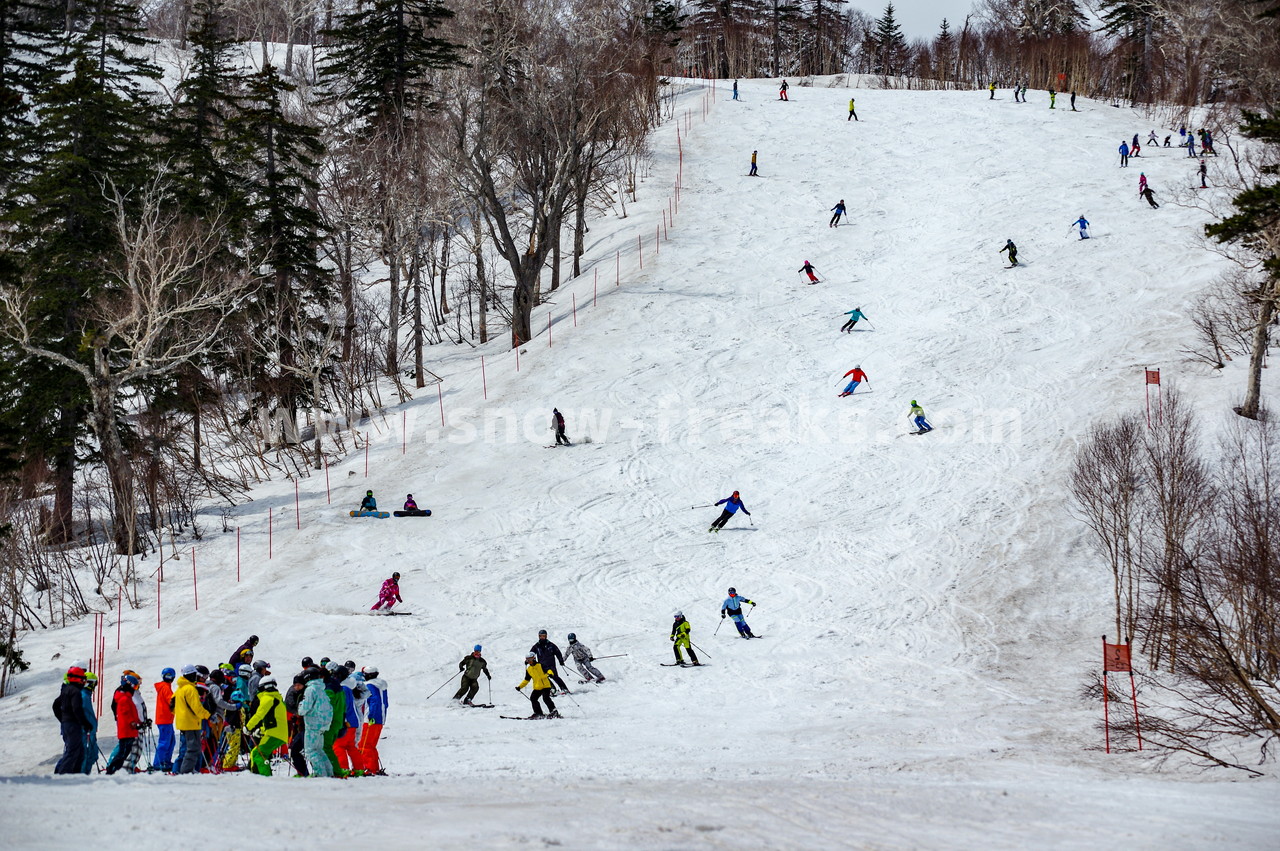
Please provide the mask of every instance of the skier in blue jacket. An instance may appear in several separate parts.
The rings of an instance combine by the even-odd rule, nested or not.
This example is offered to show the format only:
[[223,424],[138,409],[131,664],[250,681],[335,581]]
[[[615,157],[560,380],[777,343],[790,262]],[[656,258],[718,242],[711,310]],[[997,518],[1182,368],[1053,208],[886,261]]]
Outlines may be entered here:
[[728,591],[728,596],[722,605],[722,620],[727,615],[732,618],[741,636],[748,639],[755,637],[744,617],[742,611],[742,603],[750,604],[754,608],[756,604],[748,599],[737,594],[736,588],[730,587]]
[[730,497],[716,502],[715,506],[725,505],[722,513],[711,525],[709,532],[718,532],[740,508],[746,515],[750,516],[750,512],[746,509],[744,504],[740,498],[738,491],[734,491]]
[[1119,147],[1120,161],[1120,167],[1127,167],[1129,155],[1129,147],[1126,142],[1122,142]]
[[829,223],[829,227],[837,227],[842,216],[846,216],[846,208],[844,199],[840,199],[838,203],[832,209],[834,214]]
[[1078,226],[1079,228],[1080,239],[1088,239],[1089,235],[1088,231],[1089,223],[1082,214],[1077,220],[1071,224]]

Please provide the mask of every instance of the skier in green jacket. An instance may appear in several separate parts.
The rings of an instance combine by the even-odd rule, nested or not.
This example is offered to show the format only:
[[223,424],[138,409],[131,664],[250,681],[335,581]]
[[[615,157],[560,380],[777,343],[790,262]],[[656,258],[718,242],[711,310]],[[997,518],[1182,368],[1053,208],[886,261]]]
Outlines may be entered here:
[[934,429],[926,420],[925,413],[915,400],[911,400],[911,409],[909,415],[909,419],[913,418],[914,423],[918,430],[913,434],[923,434]]
[[472,653],[462,659],[458,665],[459,670],[463,672],[459,688],[453,697],[454,700],[460,700],[462,704],[470,706],[479,689],[478,678],[482,674],[491,680],[491,676],[487,669],[487,663],[481,655],[482,645],[476,644]]
[[681,646],[688,650],[692,665],[698,666],[700,663],[692,647],[691,640],[691,626],[685,619],[682,612],[677,611],[674,616],[674,620],[670,638],[672,642],[677,665],[686,666],[681,653]]

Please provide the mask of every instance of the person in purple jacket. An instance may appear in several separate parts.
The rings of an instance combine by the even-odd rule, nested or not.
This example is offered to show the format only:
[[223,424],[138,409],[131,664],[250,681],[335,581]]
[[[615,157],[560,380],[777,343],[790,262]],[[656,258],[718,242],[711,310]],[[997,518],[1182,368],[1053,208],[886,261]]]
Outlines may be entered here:
[[718,532],[738,510],[742,510],[744,514],[750,516],[750,512],[746,509],[744,504],[740,498],[738,491],[734,491],[731,496],[715,503],[715,506],[725,505],[722,513],[711,525],[709,532]]

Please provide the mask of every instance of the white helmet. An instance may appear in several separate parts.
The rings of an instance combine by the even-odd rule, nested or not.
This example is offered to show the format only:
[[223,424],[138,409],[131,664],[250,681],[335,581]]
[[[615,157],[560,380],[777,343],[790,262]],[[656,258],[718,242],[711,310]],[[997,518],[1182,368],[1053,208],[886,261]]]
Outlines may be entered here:
[[258,690],[273,690],[278,688],[278,683],[274,675],[264,677],[258,682]]

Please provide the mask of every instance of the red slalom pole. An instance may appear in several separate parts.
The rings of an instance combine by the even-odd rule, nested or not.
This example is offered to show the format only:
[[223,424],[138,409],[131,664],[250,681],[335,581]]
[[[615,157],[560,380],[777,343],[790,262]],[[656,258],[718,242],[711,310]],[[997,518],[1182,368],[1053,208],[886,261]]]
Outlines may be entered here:
[[573,321],[574,327],[577,327],[576,310],[576,294],[571,294],[572,301]]
[[482,380],[482,385],[484,397],[487,401],[487,382],[486,378],[484,356],[482,355],[480,359],[481,360]]
[[117,650],[121,650],[121,632],[122,610],[122,588],[118,588],[118,605],[117,628]]
[[194,546],[191,551],[191,555],[193,578],[193,597],[195,610],[198,611],[198,590],[197,579],[196,556]]
[[660,225],[655,224],[655,255],[660,254]]
[[237,536],[236,541],[237,567],[237,582],[241,582],[241,529],[237,526],[236,532]]
[[[598,280],[593,282],[593,299],[592,303],[594,308],[597,304],[598,298]],[[596,278],[598,279],[598,273]]]
[[295,477],[295,510],[296,528],[300,530],[300,510],[299,487],[299,481]]
[[443,407],[441,383],[437,383],[438,399],[441,421],[441,427],[445,427],[445,419]]

